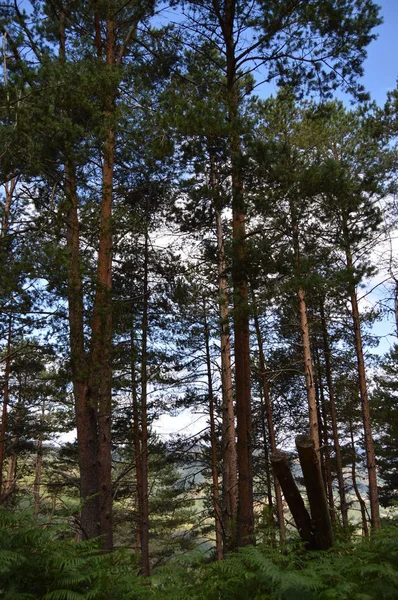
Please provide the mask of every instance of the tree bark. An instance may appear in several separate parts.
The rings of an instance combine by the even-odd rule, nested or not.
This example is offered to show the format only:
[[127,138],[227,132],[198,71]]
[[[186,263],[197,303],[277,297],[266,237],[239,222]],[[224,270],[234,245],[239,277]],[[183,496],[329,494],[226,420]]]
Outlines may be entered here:
[[301,538],[306,545],[307,549],[317,549],[318,545],[313,533],[312,528],[311,518],[306,508],[302,497],[288,465],[286,456],[283,452],[277,451],[271,455],[271,461],[275,475],[278,480]]
[[319,549],[325,550],[331,547],[333,543],[333,533],[324,483],[322,478],[317,449],[316,451],[314,440],[309,436],[304,435],[296,437],[296,445],[303,474],[309,502],[314,530],[314,534],[316,538]]
[[243,190],[242,157],[238,115],[239,107],[239,96],[235,50],[234,27],[235,22],[236,0],[225,0],[224,11],[220,11],[217,1],[213,0],[213,5],[218,16],[224,40],[226,57],[226,79],[228,110],[228,120],[230,124],[230,133],[229,137],[231,165],[232,195],[232,224],[233,246],[232,271],[234,310],[233,316],[234,326],[235,376],[237,429],[238,490],[237,546],[243,546],[254,542],[253,482],[252,465],[252,427],[251,404],[250,347],[247,272],[247,262],[245,224],[245,206]]
[[212,380],[211,364],[210,345],[210,334],[208,325],[205,299],[203,299],[204,336],[205,338],[206,362],[208,386],[209,408],[210,432],[211,454],[211,465],[213,488],[213,500],[215,524],[216,546],[216,556],[219,561],[223,559],[223,540],[222,523],[219,494],[218,471],[217,448],[217,439],[215,425],[214,402],[214,398]]
[[368,537],[369,533],[368,525],[367,516],[366,504],[361,495],[357,484],[356,475],[356,454],[354,438],[352,420],[349,421],[349,426],[351,442],[352,454],[351,471],[353,487],[358,501],[360,506],[361,515],[362,523],[362,530],[365,537]]
[[[224,542],[224,548],[233,548],[236,541],[236,524],[238,496],[236,441],[235,440],[235,422],[231,366],[231,351],[229,321],[229,312],[228,289],[226,270],[226,261],[221,212],[215,201],[218,259],[220,332],[221,342],[221,372],[223,404],[222,408],[222,511]],[[214,193],[218,195],[218,188],[214,154],[210,152],[211,179],[210,183]]]
[[334,501],[333,484],[329,443],[329,437],[328,418],[322,375],[322,371],[318,347],[315,342],[315,349],[314,354],[316,361],[317,381],[317,385],[319,392],[319,404],[321,416],[320,422],[322,425],[322,434],[323,442],[321,450],[321,457],[323,454],[325,469],[325,484],[327,492],[330,510],[330,516],[333,525],[336,521],[336,513]]
[[97,422],[97,410],[95,405],[89,397],[87,387],[88,367],[84,344],[83,288],[80,261],[80,243],[77,190],[75,171],[74,167],[69,161],[66,168],[66,176],[65,189],[67,201],[66,226],[66,238],[68,254],[68,307],[70,338],[70,356],[75,403],[80,479],[81,515],[81,527],[84,540],[101,536],[99,498],[99,490]]
[[141,551],[141,520],[142,510],[141,506],[142,502],[142,478],[140,434],[139,411],[137,391],[136,370],[136,354],[134,342],[134,335],[132,330],[131,333],[131,374],[132,396],[133,422],[133,440],[136,482],[136,495],[137,515],[136,538],[136,548],[137,556]]
[[[41,430],[38,437],[35,470],[35,477],[33,489],[34,509],[34,519],[37,523],[40,505],[41,482],[42,478],[43,452],[43,433]],[[43,399],[42,405],[41,426],[43,426],[44,422],[45,406],[45,402]]]
[[[272,406],[269,390],[269,385],[262,338],[257,309],[254,289],[252,287],[252,292],[253,314],[259,352],[261,375],[263,392],[265,404],[265,412],[267,421],[270,444],[272,454],[276,454],[277,450],[274,424]],[[280,530],[280,536],[281,542],[285,541],[286,534],[284,516],[283,503],[281,491],[279,483],[277,479],[275,479],[275,493],[278,525]]]
[[9,384],[11,364],[11,349],[12,327],[12,317],[10,312],[8,319],[8,330],[7,339],[6,356],[4,378],[2,414],[0,433],[0,498],[1,500],[3,489],[3,473],[5,454],[5,441],[7,430],[7,424],[9,393]]
[[143,304],[142,329],[142,345],[141,368],[141,472],[141,528],[140,532],[141,544],[141,566],[143,576],[149,577],[150,573],[149,552],[149,514],[148,491],[148,436],[147,413],[147,349],[148,327],[148,297],[149,293],[148,280],[149,254],[148,223],[149,215],[149,209],[147,205],[144,256]]
[[354,339],[357,361],[363,425],[365,441],[365,449],[367,460],[367,464],[369,487],[369,494],[371,514],[371,523],[372,529],[376,530],[380,528],[380,514],[377,481],[376,463],[373,439],[368,395],[363,350],[358,303],[354,279],[354,273],[353,260],[349,238],[348,226],[345,216],[343,225],[344,231],[345,247],[347,266],[350,282],[349,286],[352,311],[352,319],[354,331]]
[[[319,428],[314,381],[313,370],[313,363],[311,353],[307,309],[304,290],[299,283],[297,291],[299,316],[303,350],[303,356],[305,377],[309,416],[310,435],[314,442],[316,450],[319,450]],[[296,276],[300,281],[301,271],[301,267],[300,246],[298,218],[294,201],[290,199],[290,210],[293,246],[295,261],[295,270]]]
[[320,305],[320,311],[322,332],[323,344],[323,348],[325,363],[326,378],[329,394],[329,401],[332,430],[336,464],[336,470],[338,482],[340,502],[340,508],[342,516],[342,522],[345,529],[348,525],[348,511],[345,490],[342,461],[338,430],[337,411],[335,401],[331,365],[331,354],[327,326],[324,309],[324,302],[322,298]]

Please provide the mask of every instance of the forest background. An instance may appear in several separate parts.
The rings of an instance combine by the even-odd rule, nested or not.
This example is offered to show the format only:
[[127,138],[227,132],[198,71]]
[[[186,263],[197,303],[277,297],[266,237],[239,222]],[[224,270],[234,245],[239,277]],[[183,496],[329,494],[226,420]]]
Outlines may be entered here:
[[[396,251],[397,93],[392,59],[397,8],[391,0],[378,6],[370,0],[181,2],[36,1],[0,4],[2,44],[1,115],[1,370],[0,493],[4,534],[0,554],[0,594],[9,598],[109,598],[161,593],[192,599],[211,573],[208,597],[243,597],[240,584],[252,598],[305,596],[360,598],[358,567],[364,561],[387,599],[396,593],[395,534],[382,520],[393,520],[397,495],[398,426],[396,400],[398,301]],[[337,566],[328,561],[340,543],[345,560],[340,583],[330,583]],[[220,570],[200,571],[215,559]],[[153,572],[151,589],[140,583]]]

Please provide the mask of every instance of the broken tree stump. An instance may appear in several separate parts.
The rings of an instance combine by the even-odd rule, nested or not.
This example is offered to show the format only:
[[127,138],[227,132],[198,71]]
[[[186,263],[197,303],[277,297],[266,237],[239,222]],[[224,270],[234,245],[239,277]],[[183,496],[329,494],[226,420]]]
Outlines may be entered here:
[[319,549],[325,550],[331,547],[333,543],[333,532],[328,504],[318,456],[315,447],[314,442],[310,436],[306,435],[301,435],[296,437],[296,445],[302,470],[310,508],[313,533],[316,539],[316,544]]
[[311,519],[299,490],[294,479],[287,461],[286,454],[280,451],[276,451],[271,456],[271,461],[274,472],[282,489],[284,496],[294,520],[301,538],[306,545],[307,549],[319,549],[316,537],[314,536]]

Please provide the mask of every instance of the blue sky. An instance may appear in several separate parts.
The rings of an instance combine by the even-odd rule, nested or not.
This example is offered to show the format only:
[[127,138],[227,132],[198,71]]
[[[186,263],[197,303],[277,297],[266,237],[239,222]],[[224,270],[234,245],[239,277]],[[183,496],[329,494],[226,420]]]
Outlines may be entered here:
[[380,105],[384,104],[387,92],[395,88],[398,74],[398,0],[379,0],[378,3],[381,7],[381,11],[384,21],[382,25],[377,28],[378,39],[372,42],[368,48],[368,57],[364,64],[364,68],[365,72],[362,81],[374,100]]

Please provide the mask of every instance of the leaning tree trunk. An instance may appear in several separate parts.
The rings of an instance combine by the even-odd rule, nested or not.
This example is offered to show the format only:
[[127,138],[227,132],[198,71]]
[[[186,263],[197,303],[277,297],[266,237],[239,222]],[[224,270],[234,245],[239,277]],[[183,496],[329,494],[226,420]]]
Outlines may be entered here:
[[301,538],[308,549],[318,549],[317,542],[313,532],[311,518],[306,508],[302,497],[288,465],[286,456],[282,451],[277,451],[271,455],[271,461],[275,475],[280,483],[283,493]]
[[328,549],[333,543],[333,533],[328,503],[327,501],[326,492],[319,463],[319,452],[317,452],[314,441],[310,436],[302,435],[296,438],[296,445],[302,470],[310,508],[314,532],[317,542],[318,548],[322,550]]

